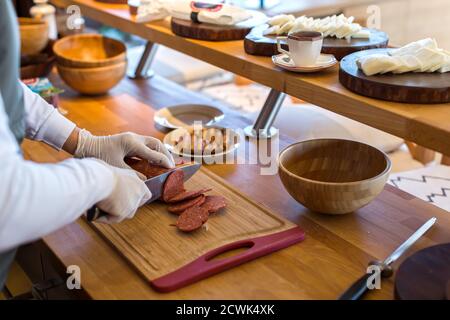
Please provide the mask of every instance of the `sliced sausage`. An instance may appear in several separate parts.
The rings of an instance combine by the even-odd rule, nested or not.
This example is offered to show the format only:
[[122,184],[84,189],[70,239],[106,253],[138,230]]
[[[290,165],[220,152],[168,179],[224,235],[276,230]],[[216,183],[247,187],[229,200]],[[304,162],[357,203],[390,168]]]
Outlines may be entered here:
[[176,170],[171,173],[167,177],[163,187],[162,197],[161,197],[163,201],[167,202],[172,198],[179,194],[184,192],[184,172],[181,170]]
[[211,190],[212,189],[204,188],[199,190],[193,191],[185,191],[178,194],[168,199],[170,200],[166,201],[169,203],[174,203],[195,198]]
[[196,205],[198,206],[202,205],[205,201],[206,197],[202,194],[194,198],[177,203],[174,204],[169,206],[168,209],[169,212],[179,214],[181,213],[187,209]]
[[220,196],[206,196],[205,202],[201,205],[201,207],[207,210],[209,214],[215,213],[221,209],[226,207],[226,200],[224,197]]
[[133,169],[143,174],[147,177],[147,179],[157,176],[166,172],[170,170],[171,169],[166,168],[156,165],[152,164],[146,160],[139,159],[133,158],[128,158],[128,157],[124,159],[127,164]]
[[208,219],[209,213],[203,208],[198,206],[194,206],[189,208],[182,213],[179,217],[176,224],[179,230],[185,232],[191,232],[201,227]]

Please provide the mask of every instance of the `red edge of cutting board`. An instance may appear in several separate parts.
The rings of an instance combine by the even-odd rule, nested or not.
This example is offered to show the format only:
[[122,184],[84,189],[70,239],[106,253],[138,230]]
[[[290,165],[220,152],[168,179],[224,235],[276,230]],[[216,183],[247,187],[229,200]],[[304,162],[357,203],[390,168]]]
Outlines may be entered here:
[[[151,281],[153,288],[160,292],[168,292],[173,291],[223,271],[257,258],[279,250],[300,242],[304,239],[305,235],[304,231],[299,227],[295,227],[290,229],[270,235],[237,241],[212,250],[196,259],[192,262],[166,275]],[[230,257],[217,260],[210,260],[218,255],[239,248],[249,248],[241,253]]]

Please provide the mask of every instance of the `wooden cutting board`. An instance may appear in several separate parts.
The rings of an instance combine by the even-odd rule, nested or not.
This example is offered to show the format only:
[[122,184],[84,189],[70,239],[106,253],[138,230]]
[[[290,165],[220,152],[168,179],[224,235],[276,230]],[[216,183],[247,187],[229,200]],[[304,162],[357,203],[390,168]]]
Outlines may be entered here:
[[195,39],[211,41],[225,41],[242,40],[250,32],[252,28],[265,22],[267,18],[262,12],[253,11],[253,16],[251,19],[244,21],[233,26],[216,25],[207,23],[198,23],[191,21],[173,18],[171,20],[171,28],[173,33],[180,36]]
[[[213,188],[209,194],[223,195],[227,200],[228,206],[220,212],[210,216],[207,225],[196,231],[188,234],[179,231],[173,226],[178,216],[172,214],[167,211],[167,205],[158,201],[143,207],[137,212],[134,218],[115,225],[92,223],[93,227],[145,277],[157,291],[169,292],[219,272],[299,242],[304,239],[304,232],[296,225],[282,218],[244,196],[221,178],[203,168],[184,184],[188,191],[205,187]],[[234,255],[217,259],[213,258],[226,252],[242,248],[246,249]]]
[[[375,48],[382,48],[387,47],[389,38],[388,38],[387,34],[378,30],[370,29],[370,39],[352,39],[348,41],[344,39],[339,39],[332,37],[328,37],[324,38],[322,50],[321,52],[327,54],[333,54],[337,60],[341,60],[345,56],[353,52]],[[270,35],[264,37],[263,32],[268,26],[268,24],[263,24],[252,29],[247,35],[244,40],[244,46],[246,53],[254,55],[265,56],[271,56],[279,54],[276,43],[276,36]],[[282,47],[287,50],[288,48],[286,41],[282,41]]]
[[427,104],[438,103],[446,103],[450,102],[450,72],[446,73],[414,73],[394,74],[390,73],[381,75],[366,76],[357,66],[356,61],[360,57],[376,53],[387,53],[389,49],[386,48],[382,49],[374,49],[353,53],[340,61],[339,80],[342,85],[353,92],[366,96],[379,99],[398,102]]
[[447,243],[426,248],[414,254],[405,260],[400,266],[396,274],[395,283],[395,295],[396,299],[409,300],[450,300],[450,244]]

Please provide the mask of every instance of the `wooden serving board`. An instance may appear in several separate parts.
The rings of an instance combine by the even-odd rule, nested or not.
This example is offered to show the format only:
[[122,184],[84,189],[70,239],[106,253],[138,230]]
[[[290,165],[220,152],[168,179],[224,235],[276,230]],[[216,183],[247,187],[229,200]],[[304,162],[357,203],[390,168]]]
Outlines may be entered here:
[[247,20],[232,26],[217,25],[206,23],[198,23],[191,21],[174,18],[171,19],[171,28],[173,33],[180,36],[195,39],[211,41],[223,41],[242,40],[252,29],[252,28],[265,22],[267,18],[264,14],[256,11],[253,11],[253,18]]
[[396,299],[409,300],[450,300],[449,288],[450,284],[450,243],[447,243],[426,248],[414,254],[405,260],[400,266],[396,274],[395,283],[395,295]]
[[[185,233],[178,231],[176,227],[172,226],[176,221],[178,216],[172,214],[167,211],[167,204],[158,201],[142,207],[136,214],[134,218],[115,225],[108,225],[97,223],[93,223],[94,228],[144,276],[156,290],[163,292],[169,292],[219,272],[272,252],[302,241],[305,233],[296,225],[280,217],[247,198],[228,184],[224,180],[202,167],[185,185],[187,190],[192,190],[204,187],[213,188],[209,194],[223,195],[227,200],[228,206],[220,212],[210,216],[206,226],[192,233]],[[243,252],[224,258],[212,259],[225,252],[245,248]]]
[[356,61],[360,57],[376,53],[387,53],[390,49],[385,48],[383,49],[374,49],[353,53],[340,61],[339,80],[342,85],[353,92],[366,96],[379,99],[397,102],[426,104],[439,103],[446,103],[450,102],[450,73],[414,73],[394,74],[390,73],[381,75],[366,76],[357,66]]
[[[333,54],[337,60],[341,60],[345,56],[351,53],[358,51],[375,48],[382,48],[387,47],[389,38],[386,33],[374,29],[370,29],[370,39],[352,39],[348,41],[345,39],[339,39],[332,37],[327,37],[323,39],[322,53],[329,54]],[[249,54],[263,56],[271,56],[279,54],[276,43],[276,36],[269,35],[264,37],[263,32],[268,26],[268,24],[263,24],[252,29],[247,35],[244,40],[244,44],[245,52]],[[282,40],[282,47],[287,50],[288,48],[286,41]]]

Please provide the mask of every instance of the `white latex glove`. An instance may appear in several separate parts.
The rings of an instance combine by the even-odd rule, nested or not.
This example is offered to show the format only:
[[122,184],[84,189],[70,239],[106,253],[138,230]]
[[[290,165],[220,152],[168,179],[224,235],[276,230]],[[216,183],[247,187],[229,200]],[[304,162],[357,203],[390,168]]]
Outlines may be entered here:
[[[78,137],[78,144],[74,156],[78,158],[91,157],[100,159],[113,166],[120,168],[132,169],[123,161],[126,156],[131,157],[135,156],[148,161],[151,163],[163,166],[168,168],[172,168],[176,165],[172,156],[160,140],[149,136],[142,136],[131,132],[127,132],[108,136],[95,136],[85,130],[81,130]],[[146,178],[143,174],[136,172],[142,180]]]
[[100,217],[96,221],[104,223],[117,223],[122,221],[125,219],[131,219],[139,207],[145,204],[151,197],[151,193],[145,184],[136,174],[133,170],[119,168],[111,166],[101,161],[99,161],[111,169],[115,178],[115,183],[111,194],[106,198],[97,203],[97,207],[108,213],[108,215]]

